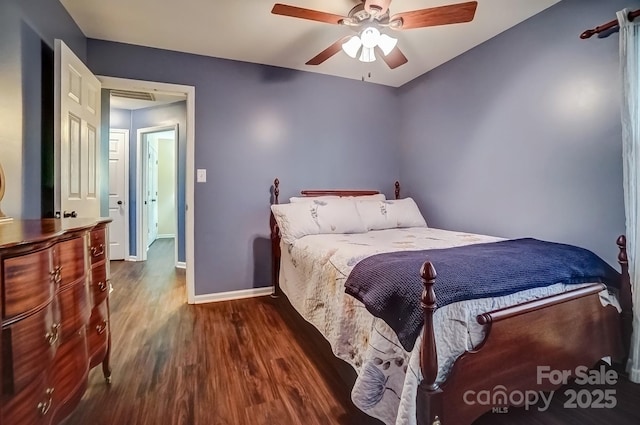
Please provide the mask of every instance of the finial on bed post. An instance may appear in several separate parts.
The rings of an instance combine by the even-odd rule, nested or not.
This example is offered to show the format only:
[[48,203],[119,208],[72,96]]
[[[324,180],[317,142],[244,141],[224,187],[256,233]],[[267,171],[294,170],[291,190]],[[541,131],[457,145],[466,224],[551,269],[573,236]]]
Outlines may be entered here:
[[420,356],[420,363],[423,379],[418,388],[417,403],[417,425],[426,425],[439,424],[442,419],[442,391],[436,383],[438,368],[437,351],[434,330],[433,315],[437,308],[437,301],[434,286],[437,275],[435,268],[430,261],[426,261],[423,265],[420,272],[424,287],[421,299],[421,303],[424,313],[424,322],[423,335]]
[[[279,228],[275,219],[273,212],[270,212],[270,227],[272,265],[272,283],[273,289],[271,297],[276,298],[278,297],[280,292],[279,283],[280,258],[281,254],[280,249],[280,235]],[[274,185],[273,196],[274,194],[274,200],[273,204],[279,204],[279,179],[275,178],[273,185]]]
[[622,362],[623,369],[626,365],[630,349],[633,323],[633,317],[632,296],[630,278],[628,266],[628,259],[626,247],[626,235],[620,235],[616,242],[619,248],[619,252],[617,260],[621,267],[621,277],[619,295],[620,305],[622,309],[621,317],[622,335],[624,350],[624,358]]
[[427,261],[423,265],[420,272],[424,287],[421,300],[421,304],[424,311],[424,318],[425,320],[420,363],[423,376],[423,382],[431,389],[437,388],[435,383],[437,375],[437,368],[438,366],[434,332],[433,315],[437,307],[437,301],[434,289],[435,280],[437,276],[436,270],[431,262]]
[[395,198],[396,200],[400,198],[400,183],[399,181],[395,181],[395,185],[394,183],[395,189]]

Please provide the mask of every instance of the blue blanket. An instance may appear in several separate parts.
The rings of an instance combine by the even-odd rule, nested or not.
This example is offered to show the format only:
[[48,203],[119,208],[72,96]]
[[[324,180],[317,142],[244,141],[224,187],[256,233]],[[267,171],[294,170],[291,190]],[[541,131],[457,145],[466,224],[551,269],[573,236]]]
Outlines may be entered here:
[[346,292],[362,302],[373,315],[382,319],[395,331],[402,345],[410,352],[423,325],[423,313],[420,302],[423,285],[419,274],[423,261],[430,260],[435,267],[437,275],[434,287],[438,307],[464,300],[502,296],[529,289],[548,286],[557,283],[573,284],[599,282],[615,287],[619,286],[620,274],[591,251],[578,247],[528,238],[450,248],[418,251],[406,251],[378,254],[364,259],[357,263],[345,282]]

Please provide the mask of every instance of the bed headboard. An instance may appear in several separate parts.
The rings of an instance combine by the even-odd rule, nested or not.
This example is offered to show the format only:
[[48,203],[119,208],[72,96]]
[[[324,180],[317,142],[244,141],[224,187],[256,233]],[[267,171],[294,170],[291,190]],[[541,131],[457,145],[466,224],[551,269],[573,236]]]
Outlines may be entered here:
[[[270,221],[272,256],[272,282],[273,288],[272,297],[278,297],[280,292],[279,283],[280,255],[281,257],[280,246],[280,235],[278,226],[272,211],[270,214]],[[312,197],[332,195],[335,196],[363,196],[379,194],[379,190],[351,190],[353,189],[337,190],[333,189],[331,190],[302,190],[301,195],[305,197]],[[279,189],[280,182],[277,177],[273,183],[273,204],[279,204],[280,187]],[[400,184],[397,180],[394,184],[394,194],[396,199],[400,199]]]
[[[328,196],[328,195],[345,197],[348,196],[362,196],[378,194],[381,192],[377,190],[353,190],[349,189],[339,190],[332,189],[330,190],[302,190],[300,195],[307,197]],[[275,178],[273,185],[274,204],[279,204],[279,195],[280,191],[279,186],[280,183],[278,178]],[[395,199],[400,199],[400,184],[398,180],[394,184],[394,191]]]

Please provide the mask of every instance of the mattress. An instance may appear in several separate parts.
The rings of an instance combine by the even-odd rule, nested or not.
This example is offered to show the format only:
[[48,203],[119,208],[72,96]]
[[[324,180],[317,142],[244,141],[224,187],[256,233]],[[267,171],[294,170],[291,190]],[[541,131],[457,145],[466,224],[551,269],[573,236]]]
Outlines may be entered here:
[[[325,234],[304,236],[290,244],[282,243],[281,250],[280,286],[293,306],[303,318],[315,326],[329,342],[334,354],[352,366],[358,375],[351,394],[353,403],[361,410],[389,425],[412,425],[416,423],[415,406],[417,386],[422,379],[419,366],[421,336],[410,353],[404,350],[393,331],[383,321],[372,316],[359,301],[344,292],[344,282],[355,264],[362,259],[378,253],[405,250],[419,250],[451,247],[503,240],[496,237],[420,227],[418,228],[388,229],[356,234]],[[455,360],[466,351],[480,344],[484,337],[484,327],[477,323],[476,315],[534,299],[545,297],[588,285],[573,285],[555,284],[544,288],[537,288],[497,298],[489,298],[453,303],[435,311],[434,320],[438,359],[438,381],[443,383]],[[604,290],[601,296],[604,305],[617,302]]]

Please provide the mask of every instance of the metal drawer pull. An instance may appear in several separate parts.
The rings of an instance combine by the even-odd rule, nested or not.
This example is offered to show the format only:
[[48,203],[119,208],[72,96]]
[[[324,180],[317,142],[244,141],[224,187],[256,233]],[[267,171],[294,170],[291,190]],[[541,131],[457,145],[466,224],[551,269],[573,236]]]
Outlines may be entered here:
[[53,283],[58,284],[62,281],[61,276],[62,266],[56,266],[53,271],[50,272],[50,278]]
[[49,345],[53,346],[58,340],[59,336],[59,332],[60,324],[58,323],[54,323],[51,327],[51,331],[46,333],[45,338],[49,344]]
[[106,282],[103,281],[99,281],[97,285],[101,292],[107,291],[106,290],[108,286]]
[[101,335],[106,331],[107,327],[107,321],[103,319],[103,323],[96,326],[96,330],[99,336],[100,335]]
[[101,244],[96,247],[91,247],[91,255],[94,257],[98,257],[104,254],[105,250],[104,249],[104,244]]
[[45,390],[45,394],[49,397],[47,401],[38,403],[37,408],[41,415],[41,416],[45,416],[47,414],[51,407],[52,403],[52,395],[54,391],[54,388],[48,388]]

